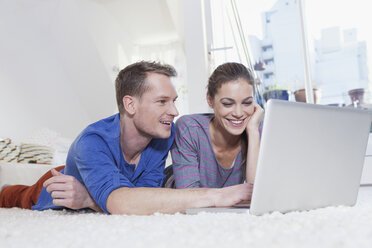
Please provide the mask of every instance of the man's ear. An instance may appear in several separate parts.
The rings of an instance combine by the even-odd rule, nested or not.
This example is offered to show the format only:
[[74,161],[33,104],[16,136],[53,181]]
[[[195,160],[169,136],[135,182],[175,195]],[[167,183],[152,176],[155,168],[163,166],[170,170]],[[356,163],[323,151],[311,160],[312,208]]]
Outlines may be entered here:
[[206,95],[206,97],[209,107],[213,108],[213,100],[211,96],[210,96],[208,92]]
[[125,112],[131,115],[133,115],[136,111],[135,104],[135,100],[136,100],[133,96],[127,95],[125,95],[122,100],[123,101],[123,105]]

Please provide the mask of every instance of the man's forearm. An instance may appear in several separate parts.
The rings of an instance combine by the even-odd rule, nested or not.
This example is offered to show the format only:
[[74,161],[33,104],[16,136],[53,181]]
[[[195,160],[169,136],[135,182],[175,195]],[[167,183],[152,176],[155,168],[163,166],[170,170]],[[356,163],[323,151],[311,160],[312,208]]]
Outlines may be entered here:
[[107,208],[110,213],[115,214],[134,214],[145,215],[152,214],[156,212],[165,213],[169,213],[184,212],[186,208],[208,207],[214,205],[211,191],[212,189],[204,189],[196,188],[175,190],[177,189],[157,188],[127,188],[120,188],[112,192],[109,196],[107,202]]
[[187,208],[211,207],[215,206],[220,207],[227,206],[231,206],[249,198],[250,197],[247,185],[236,185],[234,186],[218,189],[207,189],[203,188],[181,189],[151,188],[127,188],[125,187],[114,190],[109,196],[107,202],[107,210],[112,214],[125,214],[148,215],[155,213],[155,212],[171,214],[179,212],[184,213]]

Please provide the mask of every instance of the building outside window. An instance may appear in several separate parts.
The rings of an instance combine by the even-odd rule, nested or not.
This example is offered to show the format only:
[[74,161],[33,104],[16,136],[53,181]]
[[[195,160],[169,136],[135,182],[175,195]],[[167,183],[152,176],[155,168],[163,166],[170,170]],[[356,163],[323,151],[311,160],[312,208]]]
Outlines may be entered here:
[[[222,63],[229,61],[234,61],[246,63],[241,47],[246,44],[253,64],[259,65],[260,70],[255,70],[263,91],[273,88],[282,88],[294,92],[305,87],[305,78],[303,56],[303,47],[301,41],[301,17],[298,5],[299,0],[269,0],[263,1],[239,0],[213,0],[211,4],[213,32],[213,47],[229,47],[229,49],[215,51],[211,53],[211,69]],[[313,87],[319,89],[320,94],[318,103],[322,104],[342,106],[369,107],[371,102],[369,58],[372,50],[372,39],[368,25],[372,19],[361,0],[349,1],[340,1],[330,0],[326,1],[316,0],[304,1],[302,10],[308,47],[307,51],[310,63],[311,81]],[[245,41],[241,41],[241,36],[236,26],[238,25],[231,6],[233,2],[237,5],[240,19],[245,35]],[[293,94],[289,100],[295,100]]]

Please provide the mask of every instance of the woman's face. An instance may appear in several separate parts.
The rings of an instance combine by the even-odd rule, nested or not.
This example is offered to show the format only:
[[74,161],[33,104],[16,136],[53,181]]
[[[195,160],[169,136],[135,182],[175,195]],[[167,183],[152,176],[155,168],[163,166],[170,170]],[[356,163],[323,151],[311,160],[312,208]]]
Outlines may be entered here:
[[253,114],[254,110],[253,99],[253,88],[246,80],[242,79],[237,79],[239,80],[229,82],[222,84],[221,88],[218,90],[213,99],[207,94],[207,100],[210,107],[213,108],[215,116],[214,121],[217,125],[224,129],[229,133],[233,135],[241,135],[244,131],[248,123],[249,117]]

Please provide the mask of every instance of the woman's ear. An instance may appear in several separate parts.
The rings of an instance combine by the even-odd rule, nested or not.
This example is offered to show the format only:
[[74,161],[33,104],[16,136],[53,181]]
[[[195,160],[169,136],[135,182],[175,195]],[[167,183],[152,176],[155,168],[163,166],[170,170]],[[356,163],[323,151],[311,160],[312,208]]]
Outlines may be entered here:
[[133,96],[125,95],[122,100],[123,101],[123,105],[125,112],[129,114],[129,115],[133,115],[136,111],[135,104],[135,100],[136,100]]
[[211,96],[210,97],[209,93],[207,93],[206,97],[209,107],[213,108],[213,100]]

